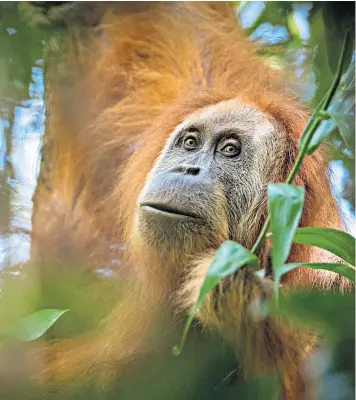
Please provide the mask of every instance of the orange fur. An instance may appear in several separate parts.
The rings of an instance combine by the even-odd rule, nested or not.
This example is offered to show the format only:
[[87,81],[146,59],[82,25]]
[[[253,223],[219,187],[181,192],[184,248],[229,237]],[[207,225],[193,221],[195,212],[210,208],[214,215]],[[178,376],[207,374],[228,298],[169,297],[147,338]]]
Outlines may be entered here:
[[[128,247],[122,256],[123,269],[129,278],[128,297],[109,314],[102,331],[55,345],[49,371],[55,381],[84,374],[96,380],[103,380],[124,374],[129,362],[150,347],[150,330],[161,316],[168,323],[174,322],[176,311],[176,292],[181,293],[181,282],[185,281],[184,302],[188,308],[194,300],[201,277],[214,252],[201,256],[203,261],[197,263],[181,254],[172,254],[170,260],[162,260],[154,250],[146,248],[132,233],[137,199],[147,176],[170,133],[192,112],[221,101],[237,98],[258,108],[274,118],[287,135],[285,170],[275,172],[275,181],[284,181],[297,155],[297,144],[309,115],[292,95],[284,90],[283,76],[275,72],[256,56],[254,48],[243,36],[229,7],[217,6],[218,10],[203,4],[180,3],[172,14],[167,6],[161,5],[151,12],[120,16],[109,13],[100,27],[90,34],[90,48],[82,55],[70,48],[67,70],[71,73],[70,85],[64,87],[52,81],[46,136],[49,156],[42,169],[42,180],[37,189],[34,201],[38,204],[33,217],[33,263],[47,262],[53,252],[58,253],[58,240],[53,240],[54,235],[69,235],[71,245],[80,253],[80,263],[93,267],[107,263],[116,254],[107,243],[123,243]],[[340,227],[340,220],[328,186],[322,152],[319,150],[305,161],[294,183],[306,189],[306,199],[301,226],[319,226]],[[315,271],[300,269],[286,276],[285,281],[292,286],[307,286],[330,287],[334,277]],[[294,245],[288,262],[329,260],[331,256],[311,248]],[[266,204],[260,204],[260,219],[249,216],[250,229],[241,236],[241,244],[250,247],[256,239],[266,213]],[[246,366],[249,373],[262,371],[277,363],[266,359],[271,353],[267,350],[263,355],[247,354]],[[201,322],[227,330],[223,334],[229,341],[234,334],[217,322],[207,302],[200,312]],[[261,329],[251,341],[262,351],[267,342]],[[286,343],[296,340],[289,330],[278,325],[279,333]],[[65,217],[51,218],[57,199],[63,206]],[[298,366],[305,353],[292,354],[287,348],[286,353]],[[294,382],[289,392],[295,390],[294,368],[287,379]],[[242,332],[245,322],[234,321],[233,325]],[[200,277],[190,275],[192,264],[200,272]],[[264,247],[259,254],[263,258]]]

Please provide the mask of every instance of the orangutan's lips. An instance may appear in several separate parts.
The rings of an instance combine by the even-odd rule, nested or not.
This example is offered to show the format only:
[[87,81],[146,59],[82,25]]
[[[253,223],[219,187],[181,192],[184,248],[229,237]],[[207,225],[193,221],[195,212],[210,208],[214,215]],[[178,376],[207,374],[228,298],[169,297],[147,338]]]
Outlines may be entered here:
[[180,209],[171,206],[163,203],[155,202],[145,202],[140,205],[141,207],[147,211],[157,213],[171,217],[176,218],[180,218],[201,219],[200,217],[186,210]]

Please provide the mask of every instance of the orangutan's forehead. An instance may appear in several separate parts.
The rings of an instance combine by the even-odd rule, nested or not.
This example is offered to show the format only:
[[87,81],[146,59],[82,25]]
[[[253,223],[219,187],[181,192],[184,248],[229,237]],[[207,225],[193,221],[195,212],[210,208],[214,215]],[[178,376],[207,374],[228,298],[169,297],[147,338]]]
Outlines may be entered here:
[[256,139],[268,136],[274,137],[276,132],[272,117],[264,113],[256,108],[245,103],[238,99],[234,99],[225,101],[206,107],[195,112],[188,116],[177,128],[175,132],[182,130],[195,128],[202,131],[207,134],[218,135],[224,132],[230,132],[242,135],[249,135],[255,137]]

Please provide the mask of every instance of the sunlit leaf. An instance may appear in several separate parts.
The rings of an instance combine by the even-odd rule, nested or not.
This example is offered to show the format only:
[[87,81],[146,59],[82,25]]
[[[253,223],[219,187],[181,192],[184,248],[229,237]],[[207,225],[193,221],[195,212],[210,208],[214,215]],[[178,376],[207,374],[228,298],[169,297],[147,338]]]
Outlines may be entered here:
[[303,244],[315,246],[322,248],[331,252],[350,264],[354,265],[355,261],[355,238],[349,234],[345,232],[329,228],[324,228],[305,227],[301,228],[298,228],[295,233],[292,241],[299,244]]
[[41,310],[23,318],[4,328],[0,330],[0,334],[3,336],[7,336],[16,339],[20,341],[32,341],[37,339],[43,335],[67,310],[45,309],[46,310]]
[[285,184],[268,184],[268,207],[271,218],[272,240],[272,263],[276,281],[278,282],[279,270],[287,259],[292,243],[293,237],[301,216],[304,200],[304,190],[303,188]]
[[333,263],[290,263],[288,264],[284,264],[279,270],[280,277],[281,276],[294,269],[298,267],[305,267],[313,269],[321,269],[331,271],[339,274],[349,279],[354,282],[355,280],[355,272],[356,272],[355,268],[347,264]]
[[257,266],[259,261],[255,254],[251,252],[238,243],[231,241],[225,241],[220,247],[215,256],[207,272],[199,293],[196,303],[194,305],[186,324],[183,334],[180,346],[175,346],[172,352],[176,355],[179,355],[184,344],[185,338],[194,317],[194,316],[203,302],[205,297],[219,284],[222,279],[232,274],[244,265]]

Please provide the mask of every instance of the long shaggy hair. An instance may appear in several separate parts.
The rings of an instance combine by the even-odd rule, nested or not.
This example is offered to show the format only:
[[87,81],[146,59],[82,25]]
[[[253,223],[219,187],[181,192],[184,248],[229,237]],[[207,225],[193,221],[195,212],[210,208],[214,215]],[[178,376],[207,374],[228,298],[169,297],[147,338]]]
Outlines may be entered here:
[[[283,169],[275,172],[274,182],[285,180],[298,154],[298,142],[307,121],[308,113],[294,97],[284,89],[284,78],[256,55],[254,46],[244,38],[230,4],[184,3],[159,5],[150,11],[118,16],[113,5],[98,27],[85,31],[87,47],[79,50],[69,39],[67,47],[65,70],[61,71],[52,64],[47,76],[49,92],[44,153],[40,181],[34,197],[32,263],[46,266],[56,259],[56,265],[65,264],[68,257],[87,269],[103,268],[111,264],[112,259],[120,258],[119,277],[127,282],[127,287],[118,304],[106,319],[100,331],[60,342],[49,348],[50,360],[47,372],[55,382],[83,375],[99,381],[122,375],[131,361],[149,349],[150,331],[157,321],[171,323],[176,317],[178,304],[188,307],[194,302],[198,287],[211,259],[210,253],[187,265],[182,265],[180,254],[172,254],[170,259],[162,260],[131,235],[137,200],[146,179],[171,132],[191,113],[222,101],[237,98],[273,117],[286,135]],[[301,343],[313,343],[313,337],[277,324],[257,324],[257,330],[247,321],[247,304],[240,299],[248,291],[251,299],[261,292],[247,273],[235,282],[232,296],[216,308],[207,300],[198,314],[202,323],[216,327],[228,341],[235,343],[235,334],[240,333],[245,346],[244,361],[248,375],[289,364],[285,387],[295,392],[296,375],[306,351]],[[305,188],[306,198],[300,226],[341,227],[335,203],[330,193],[322,150],[306,158],[294,183]],[[300,269],[289,274],[284,281],[291,286],[331,287],[334,276],[322,272]],[[245,217],[244,245],[252,246],[266,217],[266,206],[264,202],[255,206],[256,212]],[[294,245],[288,262],[330,260],[330,255],[316,249]],[[267,250],[265,245],[258,254],[263,260]]]

